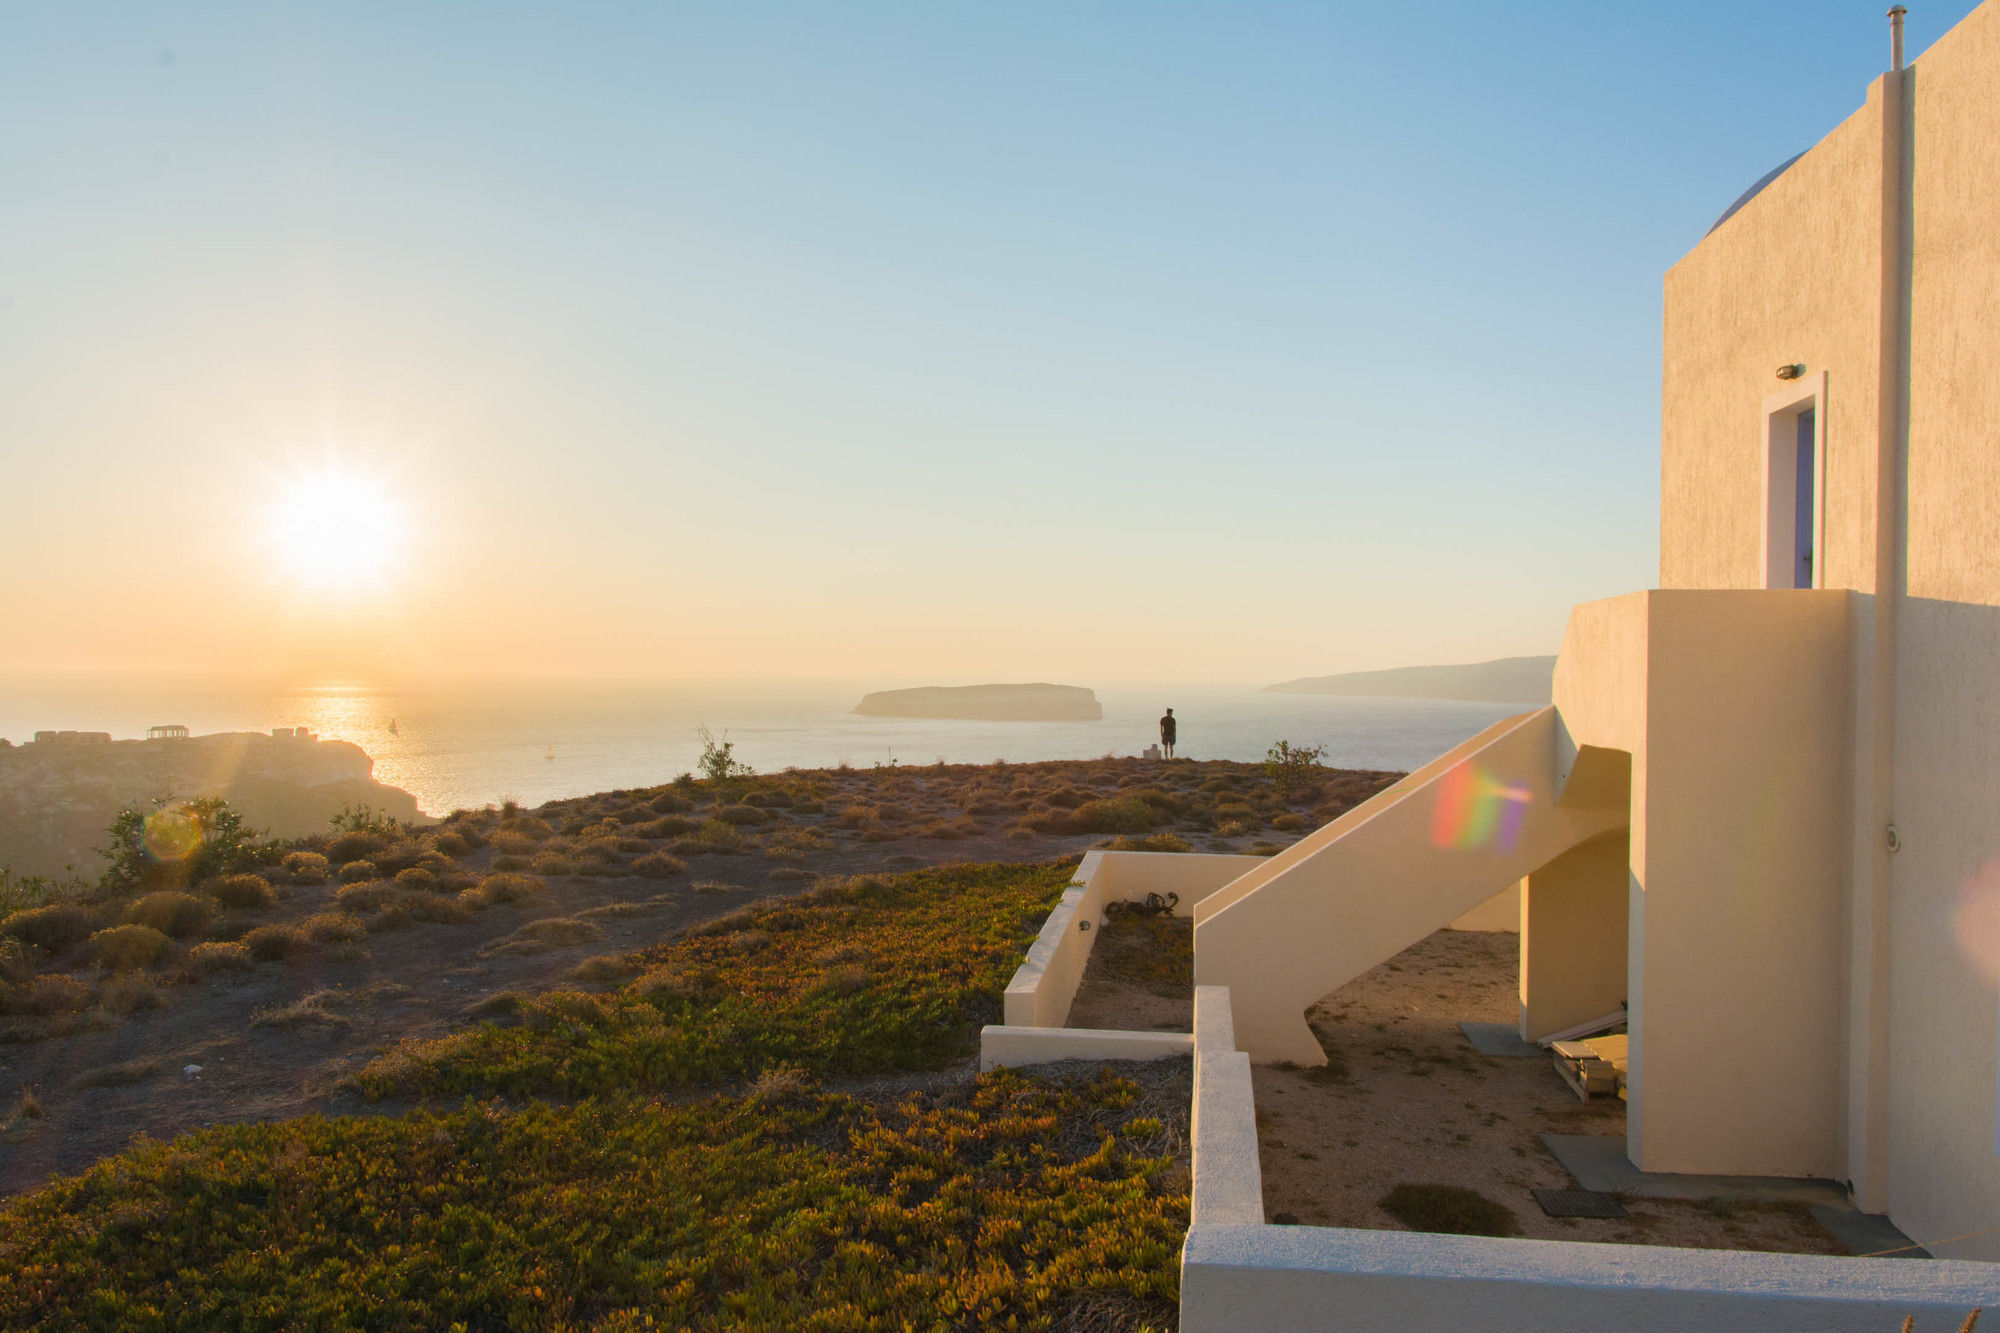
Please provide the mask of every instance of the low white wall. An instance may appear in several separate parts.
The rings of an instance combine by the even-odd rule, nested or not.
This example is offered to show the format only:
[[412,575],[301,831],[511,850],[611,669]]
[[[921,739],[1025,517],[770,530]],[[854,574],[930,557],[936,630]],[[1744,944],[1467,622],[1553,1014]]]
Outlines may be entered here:
[[1192,1169],[1190,1224],[1262,1223],[1264,1215],[1252,1076],[1248,1054],[1235,1050],[1228,988],[1197,986],[1195,996],[1195,1059],[1191,1135]]
[[989,1025],[981,1031],[980,1068],[982,1072],[998,1067],[1025,1067],[1071,1060],[1151,1060],[1189,1056],[1194,1049],[1194,1037],[1185,1033]]
[[1694,1329],[1768,1330],[1772,1333],[1892,1333],[1909,1314],[1923,1333],[1948,1333],[1975,1306],[2000,1307],[2000,1267],[1969,1262],[1868,1259],[1452,1236],[1407,1232],[1248,1225],[1201,1225],[1190,1229],[1183,1256],[1180,1327],[1184,1333],[1253,1329],[1265,1331],[1351,1329],[1380,1333],[1570,1333],[1679,1333]]
[[1107,902],[1143,900],[1149,893],[1177,894],[1176,916],[1192,916],[1195,905],[1265,860],[1255,856],[1091,851],[1084,856],[1073,882],[1047,920],[1003,995],[1003,1021],[1008,1026],[1060,1028],[1081,982]]
[[1355,1329],[1375,1333],[1599,1333],[1679,1333],[1693,1329],[1752,1330],[1771,1333],[1891,1333],[1912,1314],[1921,1333],[1949,1333],[1973,1307],[2000,1308],[2000,1264],[1850,1258],[1265,1225],[1249,1057],[1235,1048],[1230,990],[1222,987],[1196,987],[1191,1223],[1183,1250],[1179,1326],[1183,1333]]

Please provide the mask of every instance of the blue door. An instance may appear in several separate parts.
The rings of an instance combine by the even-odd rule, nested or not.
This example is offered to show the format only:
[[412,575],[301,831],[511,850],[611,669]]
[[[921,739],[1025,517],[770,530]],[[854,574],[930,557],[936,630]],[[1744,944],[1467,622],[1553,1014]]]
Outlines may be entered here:
[[1797,588],[1813,588],[1814,535],[1816,503],[1814,470],[1816,447],[1816,411],[1810,408],[1798,415],[1795,453],[1796,463],[1795,524],[1793,586]]

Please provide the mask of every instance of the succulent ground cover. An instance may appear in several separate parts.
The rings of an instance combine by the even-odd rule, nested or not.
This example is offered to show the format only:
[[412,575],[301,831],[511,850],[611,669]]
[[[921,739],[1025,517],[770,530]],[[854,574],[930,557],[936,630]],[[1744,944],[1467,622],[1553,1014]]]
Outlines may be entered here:
[[[476,1026],[435,1041],[404,1043],[354,1080],[370,1094],[499,1094],[504,1100],[214,1128],[136,1147],[0,1207],[0,1328],[769,1328],[1171,1328],[1187,1212],[1185,1063],[1043,1075],[908,1072],[962,1063],[1076,861],[1053,863],[965,865],[827,881],[793,898],[754,903],[661,943],[595,961],[612,989],[565,988],[485,1002]],[[346,1021],[318,993],[253,1021],[293,1030]],[[860,1072],[891,1078],[889,1091],[872,1094],[826,1082]],[[690,1084],[727,1089],[692,1103],[670,1092]]]
[[207,1131],[166,1144],[146,1144],[0,1211],[0,1328],[781,1329],[1171,1327],[1186,1214],[1184,1078],[1166,1090],[1110,1074],[1059,1082],[1000,1072],[951,1088],[876,1104],[837,1094],[720,1097],[688,1106],[626,1096],[562,1107],[470,1105],[446,1114],[296,1120]]
[[374,1096],[478,1093],[588,1095],[623,1088],[667,1088],[747,1077],[780,1063],[827,1075],[931,1067],[976,1050],[978,1028],[1000,1016],[999,996],[1076,865],[1066,860],[1046,865],[956,865],[892,876],[836,880],[790,898],[748,906],[673,940],[618,960],[633,978],[611,992],[557,990],[522,1000],[502,1022],[493,1022],[431,1042],[407,1044],[361,1070],[358,1084]]

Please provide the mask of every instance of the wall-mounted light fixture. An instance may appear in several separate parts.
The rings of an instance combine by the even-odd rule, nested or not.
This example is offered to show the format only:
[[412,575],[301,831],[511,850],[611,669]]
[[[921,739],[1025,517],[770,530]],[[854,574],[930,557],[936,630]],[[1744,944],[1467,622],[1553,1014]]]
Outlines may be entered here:
[[1800,378],[1806,371],[1805,365],[1801,363],[1785,364],[1777,369],[1776,376],[1781,380],[1794,380]]

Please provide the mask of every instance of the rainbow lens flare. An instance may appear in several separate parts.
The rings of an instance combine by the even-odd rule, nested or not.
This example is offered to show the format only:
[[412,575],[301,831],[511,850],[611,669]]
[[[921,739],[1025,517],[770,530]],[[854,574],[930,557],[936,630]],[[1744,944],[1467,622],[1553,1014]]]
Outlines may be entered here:
[[176,804],[164,807],[145,818],[143,832],[144,846],[151,857],[160,862],[177,863],[188,859],[200,848],[203,835],[202,821],[196,811],[186,805]]
[[1519,837],[1533,792],[1525,786],[1506,784],[1469,762],[1450,770],[1440,781],[1432,819],[1432,843],[1439,849],[1511,851]]

